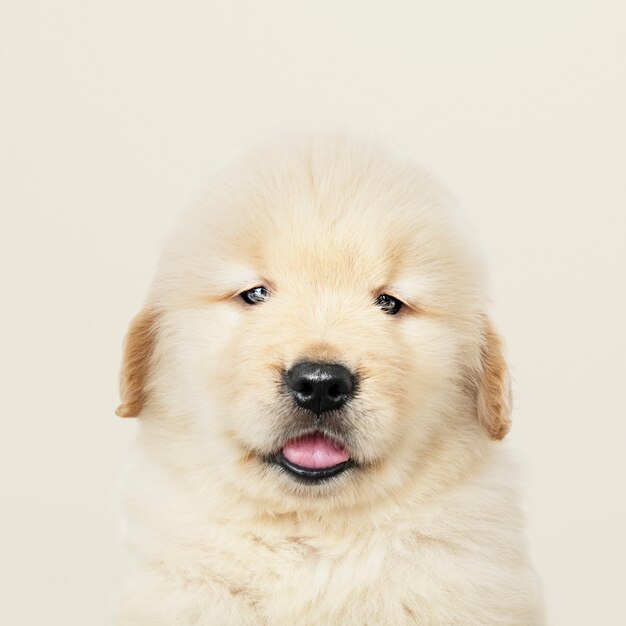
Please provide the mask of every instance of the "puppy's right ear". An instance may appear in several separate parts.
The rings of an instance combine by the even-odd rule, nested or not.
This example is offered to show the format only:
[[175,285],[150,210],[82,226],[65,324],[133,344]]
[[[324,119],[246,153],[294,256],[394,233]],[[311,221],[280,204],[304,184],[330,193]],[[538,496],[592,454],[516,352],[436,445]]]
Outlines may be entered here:
[[139,415],[146,401],[146,387],[150,372],[152,356],[154,351],[158,322],[158,315],[154,310],[145,309],[132,320],[125,342],[122,368],[120,376],[120,392],[122,401],[115,413],[121,417],[135,417]]

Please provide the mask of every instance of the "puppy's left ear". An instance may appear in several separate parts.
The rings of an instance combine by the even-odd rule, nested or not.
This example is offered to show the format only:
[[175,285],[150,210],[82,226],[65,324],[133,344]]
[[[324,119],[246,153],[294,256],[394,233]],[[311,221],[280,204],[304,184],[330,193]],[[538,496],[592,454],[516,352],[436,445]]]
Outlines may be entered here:
[[504,356],[502,341],[499,335],[494,329],[489,319],[485,317],[481,348],[481,361],[477,387],[477,414],[479,422],[493,440],[500,440],[504,438],[510,429],[511,423],[510,417],[512,405],[512,401],[508,369]]
[[122,401],[114,413],[121,417],[138,417],[146,401],[146,388],[150,374],[152,357],[156,340],[158,324],[158,314],[147,307],[132,320],[125,342],[122,368],[120,376],[120,392]]

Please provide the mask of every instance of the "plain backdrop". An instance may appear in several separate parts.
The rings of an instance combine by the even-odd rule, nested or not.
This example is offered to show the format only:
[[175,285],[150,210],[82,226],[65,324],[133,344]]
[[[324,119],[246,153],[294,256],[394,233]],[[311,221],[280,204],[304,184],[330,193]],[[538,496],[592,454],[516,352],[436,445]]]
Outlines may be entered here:
[[110,623],[110,602],[120,573],[121,555],[113,503],[116,475],[131,446],[136,424],[114,416],[122,339],[147,290],[163,239],[184,207],[195,201],[212,173],[241,150],[286,131],[341,129],[392,144],[444,180],[466,210],[481,240],[490,270],[495,320],[506,338],[515,385],[514,428],[509,438],[526,465],[526,502],[534,560],[544,583],[551,624],[558,626],[625,625],[626,519],[625,300],[626,120],[626,6],[622,0],[335,1],[173,2],[146,0],[4,2],[0,9],[0,415],[0,623],[4,626],[103,626]]

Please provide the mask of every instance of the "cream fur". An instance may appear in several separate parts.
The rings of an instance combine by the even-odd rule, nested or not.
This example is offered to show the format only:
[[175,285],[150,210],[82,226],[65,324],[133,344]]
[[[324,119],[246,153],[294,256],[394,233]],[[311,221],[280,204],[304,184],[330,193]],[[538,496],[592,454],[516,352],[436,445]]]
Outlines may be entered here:
[[[528,558],[512,463],[502,439],[508,430],[510,401],[506,368],[499,340],[487,317],[484,273],[462,221],[441,187],[417,168],[339,136],[277,144],[251,157],[216,181],[205,201],[185,216],[167,245],[145,307],[129,332],[123,375],[121,416],[141,415],[137,450],[123,480],[122,506],[132,563],[120,598],[118,626],[386,624],[536,626],[544,623],[536,578]],[[344,417],[351,430],[351,454],[362,466],[321,485],[301,485],[260,457],[279,448],[297,419],[280,385],[280,372],[301,358],[338,360],[360,374],[362,382]],[[385,315],[373,302],[382,291],[398,297],[408,306],[396,316]],[[273,294],[267,302],[247,308],[237,293],[264,284]]]

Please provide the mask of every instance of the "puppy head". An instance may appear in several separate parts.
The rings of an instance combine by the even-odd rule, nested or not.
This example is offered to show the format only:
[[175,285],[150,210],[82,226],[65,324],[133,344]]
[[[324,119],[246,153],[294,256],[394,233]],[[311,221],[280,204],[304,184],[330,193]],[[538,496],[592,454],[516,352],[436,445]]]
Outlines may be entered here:
[[489,438],[502,439],[509,429],[509,390],[500,341],[484,313],[483,273],[462,226],[438,185],[416,169],[339,138],[275,148],[249,160],[215,186],[205,203],[186,215],[166,247],[146,308],[133,322],[127,339],[119,416],[141,415],[146,444],[165,461],[271,506],[294,507],[343,506],[385,495],[415,480],[434,451],[448,450],[450,469]]

